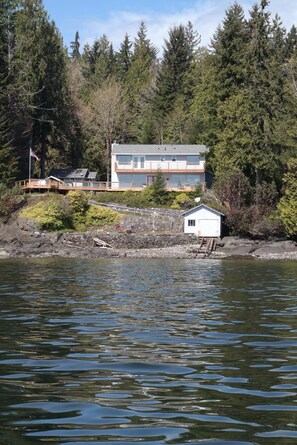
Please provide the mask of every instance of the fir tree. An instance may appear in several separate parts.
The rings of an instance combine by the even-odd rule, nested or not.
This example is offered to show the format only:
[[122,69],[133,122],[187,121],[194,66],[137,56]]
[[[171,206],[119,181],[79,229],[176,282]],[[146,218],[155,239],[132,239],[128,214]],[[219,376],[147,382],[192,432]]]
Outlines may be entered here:
[[134,43],[134,49],[130,66],[126,75],[125,85],[127,92],[131,114],[131,124],[130,133],[133,139],[140,143],[152,143],[154,118],[152,111],[152,99],[154,95],[154,89],[157,64],[157,51],[147,36],[147,30],[145,24],[141,23],[137,36]]
[[244,85],[245,79],[245,73],[246,69],[244,55],[246,50],[247,36],[247,32],[243,8],[236,3],[226,11],[226,15],[223,21],[223,26],[218,28],[212,42],[212,46],[214,50],[212,61],[217,73],[216,78],[218,85],[220,100],[223,100],[239,90]]
[[295,52],[297,48],[297,29],[295,25],[292,25],[292,26],[286,37],[286,43],[285,41],[286,47],[286,52],[285,54],[287,59],[289,59]]
[[13,1],[6,0],[0,2],[0,182],[11,186],[17,175],[18,169],[18,165],[16,153],[13,143],[13,138],[12,113],[10,97],[11,65],[15,9],[16,3]]
[[128,34],[125,34],[125,36],[123,42],[121,43],[119,51],[115,54],[116,61],[117,67],[117,73],[119,78],[125,81],[126,79],[127,74],[131,65],[132,57],[132,49],[131,51],[132,44],[130,41]]
[[90,91],[93,88],[97,88],[103,84],[114,72],[115,66],[115,56],[112,45],[106,35],[104,35],[96,40],[90,48],[89,44],[85,45],[82,57],[83,61],[83,74],[88,82]]
[[185,93],[185,77],[190,68],[191,61],[193,60],[193,50],[189,41],[186,29],[183,25],[171,28],[169,31],[169,38],[165,41],[164,54],[157,80],[156,111],[163,117],[174,108],[174,103],[178,96]]
[[128,93],[131,98],[131,102],[135,102],[150,85],[152,76],[155,68],[157,51],[148,38],[145,24],[141,23],[134,45],[134,49],[130,66],[128,72],[127,80],[126,84]]
[[275,86],[272,75],[273,71],[273,54],[271,46],[271,36],[272,30],[270,22],[270,14],[266,10],[268,4],[268,0],[261,0],[260,4],[254,6],[251,12],[251,17],[248,23],[249,37],[249,43],[247,47],[246,57],[247,71],[247,101],[249,105],[249,112],[251,115],[252,124],[250,128],[250,149],[246,156],[250,161],[250,173],[257,185],[265,179],[271,179],[274,175],[276,170],[275,155],[272,148],[273,140],[273,122],[275,118],[277,109],[274,105],[275,91]]
[[70,47],[72,51],[71,52],[71,56],[72,60],[76,61],[79,60],[80,56],[81,56],[80,53],[79,47],[80,49],[79,34],[76,30],[75,39],[74,41],[70,43]]
[[30,140],[41,158],[40,167],[41,176],[45,175],[46,161],[50,142],[57,131],[60,131],[65,124],[65,117],[64,112],[67,93],[66,60],[66,54],[61,37],[55,26],[54,22],[50,22],[40,0],[22,0],[22,6],[17,12],[16,18],[14,60],[13,66],[14,74],[14,99],[18,117],[18,132],[22,137],[20,147],[20,155],[23,160],[23,175],[27,174],[27,165],[29,144]]

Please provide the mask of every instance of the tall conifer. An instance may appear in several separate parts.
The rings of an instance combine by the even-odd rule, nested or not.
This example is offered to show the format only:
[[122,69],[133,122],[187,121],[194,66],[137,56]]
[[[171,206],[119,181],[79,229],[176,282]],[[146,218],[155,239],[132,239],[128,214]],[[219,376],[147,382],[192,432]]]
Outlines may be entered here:
[[16,178],[18,167],[16,152],[13,142],[13,112],[11,104],[10,95],[11,69],[11,63],[13,43],[14,20],[15,12],[16,2],[11,0],[1,0],[0,3],[0,182],[10,185]]

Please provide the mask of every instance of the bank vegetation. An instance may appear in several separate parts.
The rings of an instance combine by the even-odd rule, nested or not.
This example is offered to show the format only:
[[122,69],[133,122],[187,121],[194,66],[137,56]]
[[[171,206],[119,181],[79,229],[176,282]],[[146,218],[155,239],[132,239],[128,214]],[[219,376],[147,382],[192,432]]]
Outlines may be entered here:
[[[0,4],[0,181],[6,189],[1,188],[1,202],[0,217],[19,207],[25,198],[11,188],[16,180],[28,177],[29,148],[33,149],[40,161],[34,161],[32,176],[45,177],[52,167],[85,167],[99,172],[100,180],[108,180],[110,175],[110,150],[112,142],[145,144],[156,143],[206,144],[211,150],[206,165],[214,179],[213,192],[201,198],[222,209],[231,231],[256,237],[283,233],[290,237],[297,236],[296,157],[297,135],[297,30],[294,25],[287,31],[278,16],[273,17],[269,11],[269,1],[261,0],[254,5],[246,17],[240,3],[234,3],[226,12],[223,21],[219,24],[208,48],[201,46],[199,33],[190,22],[173,26],[168,31],[161,54],[149,39],[146,24],[141,22],[136,36],[124,35],[121,45],[116,50],[107,35],[100,36],[92,43],[81,47],[79,31],[73,30],[74,39],[68,52],[65,48],[59,30],[48,15],[41,0],[2,0]],[[165,193],[158,196],[150,189],[134,196],[135,203],[181,207],[189,205],[192,196],[169,196]]]

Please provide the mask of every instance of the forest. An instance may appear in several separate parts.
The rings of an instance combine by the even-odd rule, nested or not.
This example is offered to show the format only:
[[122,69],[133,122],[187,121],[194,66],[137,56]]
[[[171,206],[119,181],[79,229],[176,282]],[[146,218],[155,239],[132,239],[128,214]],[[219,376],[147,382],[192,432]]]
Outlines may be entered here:
[[255,235],[263,232],[297,235],[297,28],[285,29],[279,16],[272,17],[269,11],[269,1],[263,0],[254,5],[246,18],[241,4],[235,2],[225,13],[225,17],[214,33],[209,47],[200,46],[201,37],[191,22],[171,27],[164,41],[162,54],[150,41],[145,23],[140,23],[137,36],[124,35],[120,48],[116,50],[106,34],[81,48],[79,31],[74,30],[73,41],[68,50],[64,45],[60,32],[48,15],[41,0],[0,0],[0,183],[10,188],[18,179],[28,178],[28,160],[31,147],[41,160],[34,162],[34,176],[44,177],[52,167],[84,167],[98,172],[101,180],[109,180],[111,143],[115,140],[120,143],[157,144],[206,144],[210,151],[207,161],[207,170],[212,173],[217,198],[227,210],[229,225],[239,232]]

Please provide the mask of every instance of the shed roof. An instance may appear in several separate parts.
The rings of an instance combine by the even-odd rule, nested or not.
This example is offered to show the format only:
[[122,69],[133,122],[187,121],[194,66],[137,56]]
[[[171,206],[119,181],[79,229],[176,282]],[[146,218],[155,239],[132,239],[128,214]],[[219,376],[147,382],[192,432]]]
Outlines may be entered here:
[[224,215],[224,214],[204,204],[201,204],[197,206],[182,213],[182,216],[186,216],[190,214],[200,210],[201,209],[205,209],[217,215],[225,216]]
[[88,175],[88,179],[94,179],[94,181],[97,177],[97,172],[89,172]]
[[113,143],[112,146],[112,153],[115,154],[173,154],[196,155],[207,153],[210,150],[204,145],[180,145],[176,144],[172,145],[170,144],[166,145],[140,144],[135,144],[131,145],[127,144],[121,144]]
[[84,168],[78,169],[72,169],[68,168],[62,169],[56,169],[54,168],[50,170],[49,175],[50,176],[54,176],[60,179],[83,179],[87,178],[88,173],[88,169]]

